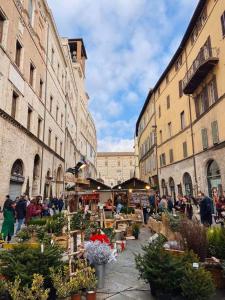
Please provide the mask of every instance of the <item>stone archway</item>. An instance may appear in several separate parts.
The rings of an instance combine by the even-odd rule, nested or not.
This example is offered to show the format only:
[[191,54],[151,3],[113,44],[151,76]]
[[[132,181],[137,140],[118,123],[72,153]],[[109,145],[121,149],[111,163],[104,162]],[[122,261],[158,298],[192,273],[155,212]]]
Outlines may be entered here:
[[183,178],[183,182],[185,191],[185,195],[188,196],[193,196],[193,190],[192,179],[189,173],[187,171],[185,174],[184,172]]
[[162,179],[161,181],[162,195],[163,196],[164,195],[168,195],[168,190],[166,184],[165,179]]
[[37,154],[36,153],[34,160],[33,175],[32,192],[32,196],[37,196],[39,194],[40,180],[40,156]]
[[174,201],[176,200],[175,185],[174,179],[171,177],[169,179],[169,185],[171,197],[172,197]]
[[21,159],[17,159],[13,164],[11,170],[10,182],[9,189],[9,194],[11,199],[14,200],[15,200],[15,198],[21,195],[22,191],[22,187],[25,179],[23,175],[24,175],[24,165],[22,160]]
[[56,196],[59,197],[60,197],[63,191],[63,173],[62,166],[60,165],[57,170],[56,177]]
[[216,161],[215,160],[211,160],[208,162],[207,169],[207,177],[208,187],[208,191],[210,198],[212,195],[212,190],[215,189],[216,189],[219,194],[221,194],[222,190],[221,178],[221,174],[220,169]]
[[51,173],[50,169],[49,169],[46,174],[45,178],[44,193],[44,199],[51,197],[52,197],[52,193],[51,180],[52,180]]

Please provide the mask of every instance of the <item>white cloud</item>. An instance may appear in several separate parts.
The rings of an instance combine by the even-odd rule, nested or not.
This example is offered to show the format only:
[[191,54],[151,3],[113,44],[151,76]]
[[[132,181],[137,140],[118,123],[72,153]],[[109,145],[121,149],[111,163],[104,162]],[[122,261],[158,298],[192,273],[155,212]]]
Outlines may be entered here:
[[132,152],[134,151],[134,140],[132,139],[122,139],[110,137],[106,137],[104,138],[99,140],[98,143],[98,151],[115,152],[125,151]]
[[100,147],[104,147],[102,141],[107,141],[107,148],[113,147],[113,142],[124,147],[129,144],[133,136],[136,121],[142,105],[150,88],[152,88],[176,49],[182,35],[180,28],[185,29],[187,23],[198,0],[93,0],[48,0],[49,4],[53,11],[60,32],[63,36],[74,37],[83,37],[87,50],[88,57],[87,66],[87,88],[91,99],[90,105],[97,127]]

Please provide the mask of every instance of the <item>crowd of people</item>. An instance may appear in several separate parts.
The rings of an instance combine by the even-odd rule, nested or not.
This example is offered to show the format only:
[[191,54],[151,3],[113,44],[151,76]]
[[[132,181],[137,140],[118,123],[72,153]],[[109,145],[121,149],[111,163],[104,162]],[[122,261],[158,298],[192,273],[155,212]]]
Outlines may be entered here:
[[176,199],[174,199],[170,196],[165,196],[164,194],[161,198],[158,192],[152,192],[149,197],[149,205],[143,206],[144,223],[147,224],[148,217],[152,214],[166,211],[171,212],[179,211],[181,213],[185,215],[190,219],[192,219],[194,215],[194,211],[200,213],[200,220],[202,224],[211,226],[213,222],[213,216],[216,223],[221,223],[223,226],[225,215],[225,192],[219,197],[218,192],[215,188],[212,192],[212,198],[206,196],[203,192],[199,192],[197,197],[189,196],[178,195]]
[[62,198],[52,197],[54,198],[46,199],[42,200],[41,195],[31,199],[26,195],[24,194],[14,200],[10,199],[10,195],[7,195],[2,210],[4,220],[3,221],[1,232],[2,238],[8,242],[10,242],[14,234],[15,222],[16,224],[16,235],[24,224],[28,224],[31,219],[36,218],[54,215],[61,212],[64,206],[64,202]]

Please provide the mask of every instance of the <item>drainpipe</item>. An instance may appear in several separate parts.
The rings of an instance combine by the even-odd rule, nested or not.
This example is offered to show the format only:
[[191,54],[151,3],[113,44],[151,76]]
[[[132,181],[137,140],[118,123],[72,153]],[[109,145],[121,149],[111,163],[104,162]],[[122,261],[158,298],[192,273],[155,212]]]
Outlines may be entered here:
[[154,105],[154,112],[155,116],[154,114],[155,124],[155,135],[154,139],[155,145],[156,161],[156,165],[157,177],[158,185],[158,189],[160,192],[159,176],[158,158],[158,149],[157,134],[157,128],[156,113],[156,109],[155,96],[155,92],[153,97]]
[[[194,98],[189,95],[188,96],[188,103],[189,109],[190,123],[191,135],[192,145],[193,159],[194,173],[194,177],[196,189],[195,188],[196,194],[195,196],[197,196],[198,192],[198,182],[197,178],[196,161],[195,152],[194,141],[193,124],[192,116],[191,103],[191,98]],[[188,71],[187,56],[186,47],[184,52],[185,54],[186,73]]]
[[[43,123],[44,121],[43,128],[43,142],[44,144],[45,130],[46,113],[47,95],[47,90],[48,72],[48,59],[49,41],[49,24],[48,22],[47,37],[47,44],[46,61],[46,74],[45,91],[45,95],[44,118]],[[39,191],[41,195],[42,184],[43,168],[43,157],[44,147],[42,146],[41,163],[41,174],[40,183],[40,187]]]

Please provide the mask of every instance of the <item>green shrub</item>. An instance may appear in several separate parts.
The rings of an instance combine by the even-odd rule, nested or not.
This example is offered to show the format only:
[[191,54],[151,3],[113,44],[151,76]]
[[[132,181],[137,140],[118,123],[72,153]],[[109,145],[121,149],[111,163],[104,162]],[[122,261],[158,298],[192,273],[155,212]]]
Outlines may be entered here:
[[177,232],[179,230],[180,226],[181,219],[181,215],[179,214],[175,216],[173,214],[169,213],[166,214],[166,215],[168,219],[170,228],[173,232]]
[[40,247],[36,248],[30,248],[26,245],[20,244],[13,249],[9,251],[4,251],[0,253],[0,273],[11,281],[15,280],[17,276],[19,276],[23,285],[29,284],[27,285],[31,286],[32,282],[33,274],[38,274],[43,275],[45,279],[49,279],[49,267],[58,267],[62,265],[62,252],[58,246],[45,245],[44,251],[42,254]]
[[113,228],[103,228],[102,231],[105,232],[103,233],[107,235],[111,243],[112,242],[113,242],[115,236],[115,232]]
[[126,206],[122,207],[120,212],[126,214],[133,214],[135,212],[134,208]]
[[208,254],[209,256],[213,256],[220,259],[225,259],[225,228],[221,227],[212,227],[214,228],[209,228],[207,232],[208,246]]
[[45,226],[47,222],[48,218],[49,217],[45,217],[41,218],[32,218],[28,223],[28,225],[34,225],[41,226]]
[[211,276],[209,272],[208,272],[203,268],[195,269],[191,266],[188,266],[185,270],[183,279],[181,284],[182,294],[187,300],[205,300],[210,299],[212,295],[213,295],[215,290]]
[[76,214],[75,213],[71,219],[71,230],[82,230],[88,228],[90,225],[90,215],[88,212],[85,216],[83,212],[84,211],[78,211]]
[[211,276],[209,272],[202,268],[196,269],[193,268],[193,262],[199,262],[198,256],[192,251],[186,251],[183,256],[179,257],[174,256],[164,249],[163,246],[165,240],[161,235],[154,242],[141,248],[143,249],[143,254],[136,255],[135,259],[137,268],[139,272],[140,278],[141,278],[150,283],[151,291],[154,294],[159,295],[163,293],[169,300],[172,295],[183,295],[188,300],[205,300],[210,299],[215,290]]
[[135,256],[136,268],[138,269],[140,277],[147,282],[149,282],[151,287],[151,291],[153,295],[157,292],[161,291],[165,294],[171,295],[175,295],[180,293],[180,285],[183,273],[183,268],[182,261],[170,255],[163,247],[165,240],[166,239],[161,236],[150,244],[142,247],[143,254],[139,254]]
[[31,234],[28,228],[26,227],[22,228],[17,234],[18,239],[19,237],[20,242],[24,242],[29,240],[31,238]]

